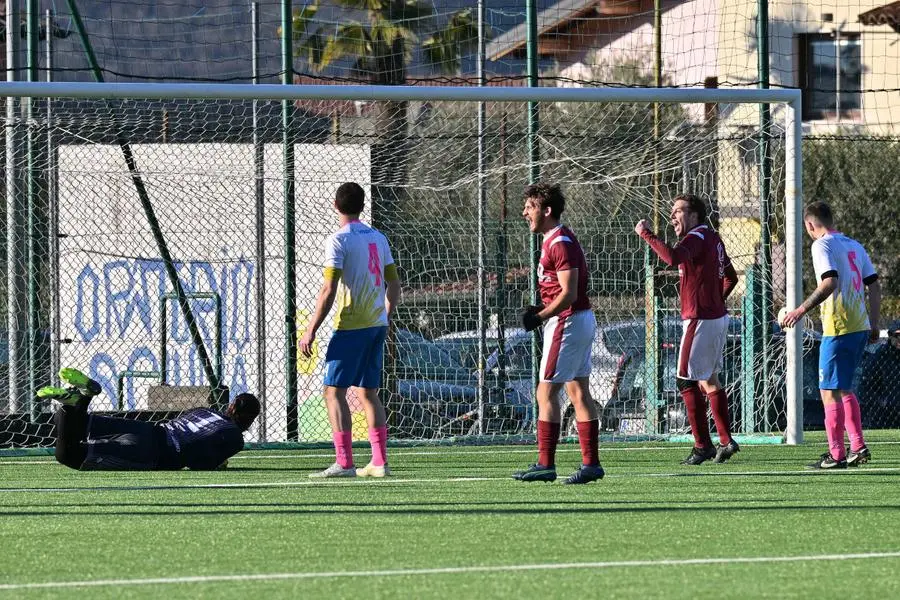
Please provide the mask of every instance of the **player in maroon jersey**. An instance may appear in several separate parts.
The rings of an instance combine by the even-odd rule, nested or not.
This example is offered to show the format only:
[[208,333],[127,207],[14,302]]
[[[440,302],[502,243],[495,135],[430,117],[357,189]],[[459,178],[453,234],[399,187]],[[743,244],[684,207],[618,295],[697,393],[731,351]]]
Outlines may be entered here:
[[523,215],[532,233],[544,234],[538,271],[538,277],[541,305],[527,307],[522,314],[523,327],[530,332],[543,324],[543,351],[536,394],[538,405],[538,462],[527,469],[513,474],[514,478],[521,481],[552,481],[556,480],[555,453],[560,433],[561,413],[558,398],[560,390],[564,387],[574,407],[582,456],[582,466],[565,480],[566,484],[582,484],[601,479],[605,474],[598,457],[598,438],[599,424],[596,406],[591,397],[588,382],[591,366],[591,348],[596,328],[596,321],[587,294],[589,275],[583,250],[571,230],[559,222],[565,207],[565,200],[559,185],[537,183],[526,188]]
[[[703,201],[692,193],[674,197],[670,220],[679,240],[674,249],[655,235],[645,219],[635,225],[635,231],[667,265],[678,266],[680,277],[681,314],[683,321],[683,332],[678,359],[677,384],[685,403],[695,442],[694,448],[683,464],[697,465],[712,458],[718,463],[725,462],[740,450],[731,436],[727,393],[720,383],[717,374],[722,368],[724,347],[728,326],[728,319],[725,302],[737,282],[737,277],[720,236],[706,224],[707,209]],[[718,449],[714,447],[710,436],[707,415],[707,398],[711,407],[720,441]]]

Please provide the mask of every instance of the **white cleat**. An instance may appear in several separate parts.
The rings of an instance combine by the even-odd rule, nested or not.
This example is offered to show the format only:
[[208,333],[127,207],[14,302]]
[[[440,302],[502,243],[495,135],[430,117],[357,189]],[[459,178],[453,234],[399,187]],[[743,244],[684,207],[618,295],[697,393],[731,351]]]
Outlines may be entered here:
[[359,477],[371,477],[378,478],[389,477],[391,474],[390,469],[387,465],[379,466],[375,466],[371,462],[364,467],[356,469],[356,475]]
[[357,476],[357,470],[353,467],[348,468],[346,469],[342,467],[337,463],[335,463],[321,472],[312,473],[307,477],[312,478],[348,478]]

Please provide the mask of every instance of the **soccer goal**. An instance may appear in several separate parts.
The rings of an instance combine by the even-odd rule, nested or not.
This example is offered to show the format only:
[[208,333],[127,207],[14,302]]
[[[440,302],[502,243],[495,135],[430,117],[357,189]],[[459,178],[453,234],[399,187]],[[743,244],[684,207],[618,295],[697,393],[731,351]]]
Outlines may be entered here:
[[[712,89],[311,86],[187,84],[0,83],[7,100],[5,169],[7,218],[6,295],[8,358],[0,405],[0,448],[52,445],[50,408],[34,401],[35,388],[54,382],[60,365],[82,368],[103,385],[91,409],[161,420],[201,402],[220,405],[243,390],[259,393],[264,411],[250,438],[259,443],[322,443],[332,439],[321,395],[324,352],[331,331],[321,331],[313,358],[298,357],[296,343],[306,326],[319,288],[325,238],[337,227],[332,194],[344,180],[362,183],[369,199],[363,217],[388,234],[401,275],[405,294],[391,329],[384,368],[384,393],[392,439],[414,442],[527,439],[533,435],[537,345],[517,322],[518,309],[534,297],[537,243],[521,219],[523,188],[536,178],[560,183],[568,200],[563,219],[577,234],[589,259],[591,301],[599,323],[590,378],[605,437],[615,439],[677,439],[690,433],[673,379],[681,326],[677,293],[678,273],[658,262],[632,230],[639,219],[650,219],[660,236],[675,241],[667,220],[674,195],[690,192],[704,198],[741,279],[729,302],[731,320],[722,375],[729,394],[737,434],[797,444],[818,400],[809,379],[818,344],[816,332],[778,329],[775,314],[801,300],[801,213],[800,92],[796,90]],[[359,404],[352,400],[356,437],[364,440],[367,426]],[[771,109],[771,126],[759,128],[762,104]],[[574,417],[566,406],[565,421],[574,428]]]

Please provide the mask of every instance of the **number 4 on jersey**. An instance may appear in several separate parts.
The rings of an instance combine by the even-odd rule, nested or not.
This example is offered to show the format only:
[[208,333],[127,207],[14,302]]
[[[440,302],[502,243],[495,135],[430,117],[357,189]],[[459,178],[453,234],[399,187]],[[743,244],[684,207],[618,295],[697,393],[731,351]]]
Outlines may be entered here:
[[377,245],[378,244],[372,243],[368,244],[369,252],[368,269],[375,277],[375,286],[382,286],[382,270]]

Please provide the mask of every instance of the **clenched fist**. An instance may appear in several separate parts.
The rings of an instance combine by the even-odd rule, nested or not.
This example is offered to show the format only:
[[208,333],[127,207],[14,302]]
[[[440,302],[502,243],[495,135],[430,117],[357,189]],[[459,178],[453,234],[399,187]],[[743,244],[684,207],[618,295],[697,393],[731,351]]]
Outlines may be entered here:
[[634,229],[635,233],[639,236],[645,231],[651,231],[651,227],[649,221],[645,219],[642,219],[636,224]]

